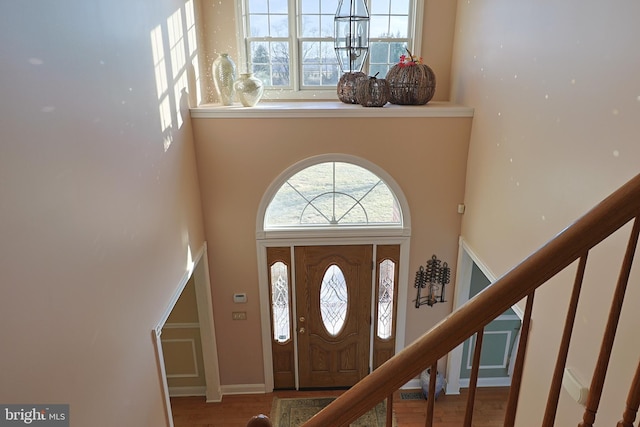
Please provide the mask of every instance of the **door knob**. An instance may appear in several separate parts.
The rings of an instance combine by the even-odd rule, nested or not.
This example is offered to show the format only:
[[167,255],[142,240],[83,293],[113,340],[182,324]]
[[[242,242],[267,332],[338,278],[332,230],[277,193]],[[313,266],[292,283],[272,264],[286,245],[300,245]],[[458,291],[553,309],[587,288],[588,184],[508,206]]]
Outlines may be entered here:
[[304,334],[305,333],[305,329],[306,328],[302,327],[299,329],[299,333],[301,334]]

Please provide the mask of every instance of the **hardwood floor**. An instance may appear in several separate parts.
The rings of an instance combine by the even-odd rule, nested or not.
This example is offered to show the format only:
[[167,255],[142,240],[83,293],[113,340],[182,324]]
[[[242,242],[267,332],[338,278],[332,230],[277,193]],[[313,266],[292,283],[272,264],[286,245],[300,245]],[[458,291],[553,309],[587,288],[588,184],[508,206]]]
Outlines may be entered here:
[[[206,403],[203,397],[192,397],[172,398],[171,401],[175,427],[245,427],[248,420],[253,416],[259,414],[270,414],[273,398],[338,396],[341,391],[278,391],[273,393],[254,395],[237,395],[225,396],[222,403]],[[509,388],[479,388],[476,393],[476,398],[473,425],[477,427],[499,427],[503,425],[503,419]],[[459,427],[463,425],[467,393],[464,388],[459,395],[441,395],[435,404],[434,427]],[[402,400],[399,391],[394,394],[394,411],[399,427],[421,427],[425,426],[426,400]],[[402,393],[410,392],[403,389]]]

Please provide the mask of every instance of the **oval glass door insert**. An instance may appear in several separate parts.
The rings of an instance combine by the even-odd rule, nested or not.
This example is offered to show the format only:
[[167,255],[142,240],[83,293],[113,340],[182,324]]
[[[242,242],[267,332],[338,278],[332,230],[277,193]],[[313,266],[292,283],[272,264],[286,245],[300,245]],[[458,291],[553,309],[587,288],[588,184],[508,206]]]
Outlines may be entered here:
[[337,336],[343,327],[346,319],[348,299],[348,292],[344,274],[338,265],[332,264],[327,269],[324,275],[320,289],[320,310],[323,323],[325,328],[330,335]]

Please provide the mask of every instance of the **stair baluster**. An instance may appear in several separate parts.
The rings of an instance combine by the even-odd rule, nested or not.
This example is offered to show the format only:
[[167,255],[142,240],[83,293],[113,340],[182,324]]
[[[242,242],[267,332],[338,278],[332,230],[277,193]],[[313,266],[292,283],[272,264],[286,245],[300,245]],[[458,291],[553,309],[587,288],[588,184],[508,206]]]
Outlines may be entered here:
[[639,362],[629,393],[627,400],[626,408],[623,414],[623,419],[617,423],[617,427],[633,427],[633,423],[635,420],[640,403],[640,362]]
[[475,400],[475,395],[476,393],[482,347],[484,333],[484,329],[480,329],[476,334],[475,348],[474,353],[471,373],[469,383],[467,403],[464,422],[464,427],[471,427],[472,423]]
[[549,393],[545,413],[543,420],[542,427],[553,427],[555,420],[560,393],[562,385],[562,380],[567,359],[576,314],[587,261],[588,251],[580,259],[575,279],[562,337],[555,368]]
[[387,397],[386,419],[386,427],[393,427],[393,393]]
[[504,427],[514,427],[515,419],[516,414],[524,366],[524,362],[528,340],[535,291],[527,296],[525,310],[516,360],[513,373],[505,417]]
[[579,427],[592,427],[595,421],[596,415],[603,389],[607,370],[618,324],[621,313],[626,290],[640,231],[640,218],[636,217],[626,250],[618,281],[615,289],[612,303],[597,363],[593,375],[589,393],[585,410],[583,417],[583,421],[579,423]]

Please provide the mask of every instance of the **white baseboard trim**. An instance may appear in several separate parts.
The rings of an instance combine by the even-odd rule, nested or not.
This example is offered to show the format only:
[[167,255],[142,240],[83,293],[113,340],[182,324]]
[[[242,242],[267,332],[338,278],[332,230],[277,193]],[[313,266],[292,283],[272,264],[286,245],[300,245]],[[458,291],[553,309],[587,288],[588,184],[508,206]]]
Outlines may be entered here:
[[235,385],[221,385],[221,391],[223,395],[249,394],[262,394],[266,393],[266,388],[265,384],[237,384]]
[[169,387],[169,397],[177,397],[198,396],[206,396],[206,386],[192,386],[190,387]]
[[218,403],[222,402],[223,395],[221,391],[220,387],[218,387],[217,390],[208,390],[206,396],[206,403]]
[[[496,378],[479,378],[477,384],[478,387],[507,387],[511,385],[511,378],[507,377],[500,377]],[[469,379],[460,378],[459,382],[460,388],[469,388]]]
[[[221,385],[220,389],[222,395],[254,394],[262,394],[266,393],[266,388],[265,384],[237,384],[235,385]],[[411,389],[420,389],[421,387],[420,378],[414,378],[402,386],[400,389],[404,390]]]
[[416,389],[421,389],[421,383],[419,378],[414,378],[405,384],[400,388],[401,390]]

